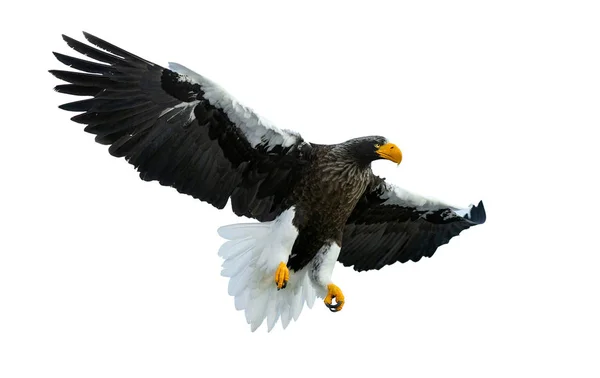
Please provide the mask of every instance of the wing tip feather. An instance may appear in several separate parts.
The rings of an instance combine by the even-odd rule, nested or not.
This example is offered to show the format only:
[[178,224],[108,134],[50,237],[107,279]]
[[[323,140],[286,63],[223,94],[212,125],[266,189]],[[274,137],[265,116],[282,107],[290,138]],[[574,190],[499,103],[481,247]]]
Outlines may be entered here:
[[483,203],[480,199],[479,203],[471,208],[468,215],[468,219],[476,224],[481,224],[485,223],[486,219],[487,218],[485,209]]
[[62,39],[70,46],[70,43],[74,43],[73,42],[77,43],[78,41],[73,38],[68,36],[64,34],[61,34]]

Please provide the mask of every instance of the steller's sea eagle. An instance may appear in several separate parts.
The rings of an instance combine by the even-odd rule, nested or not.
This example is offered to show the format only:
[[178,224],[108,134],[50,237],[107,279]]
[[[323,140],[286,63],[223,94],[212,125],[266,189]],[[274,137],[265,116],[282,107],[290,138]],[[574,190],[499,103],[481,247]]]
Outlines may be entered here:
[[167,69],[143,59],[92,35],[84,33],[85,38],[99,49],[65,36],[64,40],[73,49],[97,62],[54,53],[59,62],[83,72],[51,70],[52,75],[68,83],[54,87],[57,92],[90,98],[61,105],[62,110],[81,112],[71,120],[86,125],[85,131],[95,134],[95,141],[109,146],[110,155],[124,158],[138,170],[143,181],[156,180],[221,209],[230,201],[233,212],[239,216],[254,218],[259,222],[223,226],[217,231],[226,241],[218,251],[224,260],[222,275],[230,278],[228,291],[235,299],[235,308],[244,312],[253,332],[267,319],[269,332],[280,318],[284,329],[292,319],[297,320],[305,303],[311,308],[317,296],[324,299],[325,304],[333,313],[342,310],[345,300],[342,290],[330,280],[336,260],[359,271],[378,269],[396,262],[418,261],[424,256],[431,257],[438,247],[471,226],[484,223],[486,216],[482,202],[464,209],[454,207],[410,193],[386,182],[371,171],[371,161],[384,158],[398,164],[402,159],[401,149],[380,136],[363,137],[332,145],[321,145],[307,142],[297,133],[277,128],[237,101],[213,82],[179,64],[171,63]]

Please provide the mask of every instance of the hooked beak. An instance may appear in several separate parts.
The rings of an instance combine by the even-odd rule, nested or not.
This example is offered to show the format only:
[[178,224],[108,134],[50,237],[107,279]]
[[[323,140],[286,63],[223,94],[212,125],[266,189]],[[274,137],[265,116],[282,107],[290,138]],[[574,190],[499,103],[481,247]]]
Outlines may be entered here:
[[402,161],[402,153],[400,149],[396,145],[392,143],[386,143],[378,148],[376,152],[379,156],[383,158],[391,161],[398,164]]

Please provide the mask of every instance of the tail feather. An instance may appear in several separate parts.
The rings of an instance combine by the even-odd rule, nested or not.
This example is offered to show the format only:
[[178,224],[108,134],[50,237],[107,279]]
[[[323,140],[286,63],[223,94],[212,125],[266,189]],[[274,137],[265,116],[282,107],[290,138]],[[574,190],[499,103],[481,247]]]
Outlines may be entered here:
[[290,278],[285,289],[277,290],[274,280],[274,274],[279,262],[286,262],[297,233],[290,222],[293,217],[286,217],[270,222],[228,225],[218,229],[219,235],[228,240],[219,248],[219,255],[224,258],[222,275],[230,278],[228,286],[228,293],[234,297],[235,309],[244,310],[246,321],[254,332],[266,319],[269,332],[281,320],[283,328],[287,327],[293,318],[295,322],[300,315],[305,303],[310,307],[314,304],[316,294],[306,270],[295,272],[290,272]]
[[249,237],[259,238],[265,235],[269,232],[270,228],[268,224],[262,223],[240,223],[238,224],[233,224],[220,227],[217,231],[220,236],[225,239],[230,240],[237,240]]
[[250,279],[252,275],[252,270],[247,267],[243,269],[243,271],[236,275],[231,277],[229,282],[228,289],[228,294],[232,296],[237,297],[244,293],[247,283]]
[[235,295],[234,298],[234,302],[236,310],[240,311],[246,308],[248,302],[249,292],[247,291],[243,291],[240,293]]
[[232,240],[228,241],[222,244],[222,245],[219,249],[218,254],[220,257],[228,259],[236,256],[244,251],[247,246],[253,246],[252,238],[244,238],[246,239]]
[[279,319],[280,315],[280,309],[278,305],[276,297],[277,293],[274,289],[269,289],[269,300],[267,306],[267,311],[266,311],[268,331],[271,331]]
[[242,252],[235,256],[225,261],[222,265],[222,270],[221,275],[227,277],[234,277],[239,274],[251,263],[252,259],[252,251],[253,247],[251,246],[245,248]]
[[288,303],[288,306],[282,311],[281,316],[282,323],[283,329],[286,329],[290,322],[292,318],[291,313],[291,307]]
[[253,332],[261,325],[264,320],[266,316],[267,308],[269,301],[269,289],[265,290],[255,290],[254,293],[257,297],[251,297],[251,300],[257,302],[248,307],[247,310],[251,310],[251,328]]

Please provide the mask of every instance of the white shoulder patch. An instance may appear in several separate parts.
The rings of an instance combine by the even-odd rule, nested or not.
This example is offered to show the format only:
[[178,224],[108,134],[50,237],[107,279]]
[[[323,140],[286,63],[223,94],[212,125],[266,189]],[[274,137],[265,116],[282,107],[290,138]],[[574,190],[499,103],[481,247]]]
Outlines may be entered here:
[[252,146],[255,147],[260,144],[266,144],[269,150],[278,145],[285,147],[291,146],[297,142],[299,138],[298,134],[292,131],[279,129],[273,125],[269,121],[255,113],[253,110],[243,105],[218,85],[210,80],[182,65],[176,63],[170,62],[168,67],[182,76],[183,80],[193,83],[199,84],[204,92],[204,96],[209,103],[217,108],[221,109],[236,126],[240,128]]
[[472,205],[466,208],[457,206],[454,206],[436,199],[426,197],[416,194],[392,184],[387,184],[387,191],[383,194],[382,198],[385,199],[384,205],[396,205],[416,208],[418,210],[436,210],[445,208],[450,209],[460,216],[463,217],[471,212]]
[[433,210],[442,207],[449,207],[448,205],[438,200],[419,195],[394,185],[387,184],[387,192],[382,196],[385,200],[384,204],[409,206],[414,207],[420,210]]

